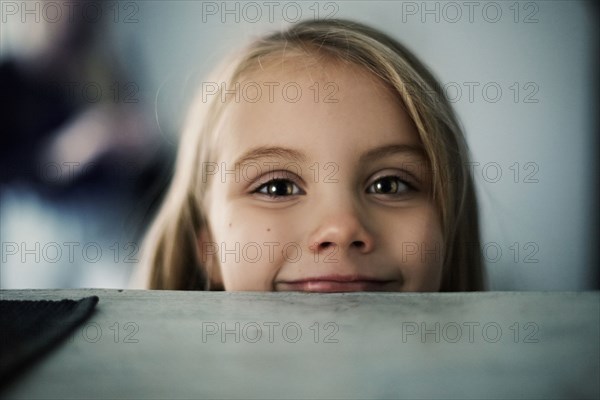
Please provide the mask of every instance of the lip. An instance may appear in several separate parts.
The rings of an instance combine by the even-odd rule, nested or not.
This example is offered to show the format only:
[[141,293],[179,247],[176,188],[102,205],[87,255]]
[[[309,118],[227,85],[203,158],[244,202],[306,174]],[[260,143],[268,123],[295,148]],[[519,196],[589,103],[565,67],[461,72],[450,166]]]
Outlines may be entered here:
[[292,291],[315,292],[325,293],[346,292],[373,291],[388,291],[387,286],[394,280],[382,279],[358,275],[329,275],[325,276],[313,277],[290,281],[283,281],[276,283],[277,291]]

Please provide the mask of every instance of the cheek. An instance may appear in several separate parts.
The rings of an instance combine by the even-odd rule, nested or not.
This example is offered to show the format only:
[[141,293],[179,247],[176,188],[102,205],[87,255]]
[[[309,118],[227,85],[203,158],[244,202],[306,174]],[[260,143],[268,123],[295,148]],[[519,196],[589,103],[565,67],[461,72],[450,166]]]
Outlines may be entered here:
[[386,237],[393,238],[388,244],[392,250],[396,264],[401,271],[404,280],[403,291],[438,291],[440,287],[445,250],[442,232],[438,217],[434,210],[427,209],[420,212],[411,212],[388,223]]
[[226,291],[272,291],[272,283],[275,277],[285,262],[284,253],[287,247],[289,253],[293,253],[296,241],[291,237],[292,233],[289,227],[292,222],[287,218],[279,217],[271,211],[258,209],[242,202],[229,202],[216,200],[216,206],[210,209],[208,217],[211,227],[213,240],[218,248],[217,261]]

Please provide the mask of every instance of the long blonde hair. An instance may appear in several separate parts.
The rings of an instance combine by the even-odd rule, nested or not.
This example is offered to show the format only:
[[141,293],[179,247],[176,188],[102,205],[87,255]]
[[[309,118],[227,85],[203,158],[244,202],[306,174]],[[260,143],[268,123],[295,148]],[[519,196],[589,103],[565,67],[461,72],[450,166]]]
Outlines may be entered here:
[[[309,54],[318,52],[336,60],[353,63],[363,67],[381,79],[401,100],[414,123],[429,159],[433,180],[433,197],[439,210],[445,242],[445,253],[441,291],[465,291],[484,290],[484,283],[477,204],[473,180],[467,167],[469,159],[468,150],[461,128],[449,103],[435,78],[420,61],[403,46],[387,35],[365,25],[350,21],[329,19],[304,21],[293,25],[287,30],[269,35],[254,42],[224,68],[218,81],[230,88],[244,74],[256,67],[262,58],[279,52]],[[212,271],[208,271],[200,260],[198,235],[203,228],[210,231],[201,205],[208,183],[200,173],[203,163],[214,162],[215,127],[228,103],[218,93],[205,103],[198,98],[191,108],[181,140],[174,176],[161,208],[144,241],[141,270],[147,287],[151,289],[194,290],[223,290],[211,284]]]

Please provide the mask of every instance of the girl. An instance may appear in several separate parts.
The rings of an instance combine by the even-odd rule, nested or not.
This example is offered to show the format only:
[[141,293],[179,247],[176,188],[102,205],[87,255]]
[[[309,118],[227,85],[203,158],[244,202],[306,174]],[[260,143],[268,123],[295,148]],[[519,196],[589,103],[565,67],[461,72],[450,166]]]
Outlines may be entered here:
[[468,152],[459,124],[434,77],[415,56],[393,39],[365,25],[343,20],[304,21],[252,43],[239,57],[227,63],[220,77],[203,83],[182,136],[175,173],[163,205],[146,238],[142,273],[147,289],[346,292],[351,291],[464,291],[483,290],[483,275],[480,251],[477,203],[472,179],[467,168]]

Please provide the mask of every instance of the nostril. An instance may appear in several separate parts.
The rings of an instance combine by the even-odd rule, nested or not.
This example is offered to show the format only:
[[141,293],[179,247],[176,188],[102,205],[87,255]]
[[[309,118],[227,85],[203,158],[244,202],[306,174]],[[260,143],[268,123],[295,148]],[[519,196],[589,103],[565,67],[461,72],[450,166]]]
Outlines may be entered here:
[[326,249],[334,245],[333,244],[332,242],[323,242],[319,245],[322,249]]
[[362,241],[353,241],[351,245],[356,248],[361,249],[365,247],[365,243]]

